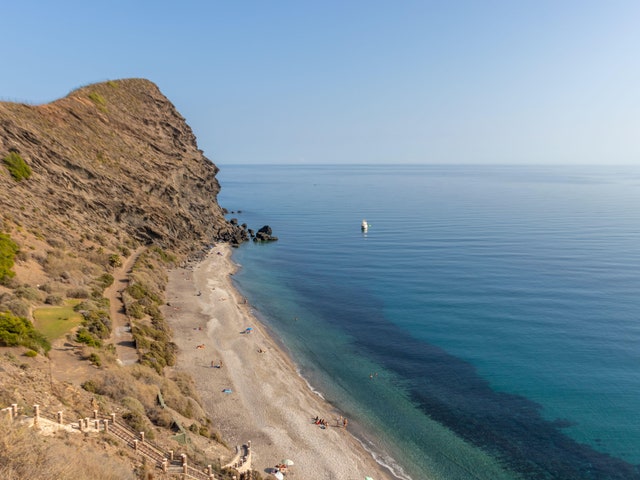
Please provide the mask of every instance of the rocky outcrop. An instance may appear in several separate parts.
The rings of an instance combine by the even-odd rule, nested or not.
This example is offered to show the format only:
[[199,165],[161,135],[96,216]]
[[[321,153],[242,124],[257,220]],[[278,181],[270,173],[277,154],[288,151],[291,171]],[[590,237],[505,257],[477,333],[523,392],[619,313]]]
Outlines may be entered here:
[[220,188],[216,179],[217,167],[198,149],[195,136],[183,117],[152,82],[141,79],[130,79],[90,85],[73,91],[66,97],[48,104],[37,106],[0,102],[0,160],[11,151],[17,152],[31,168],[32,174],[28,180],[17,182],[0,166],[0,202],[3,214],[26,228],[45,231],[62,241],[71,242],[87,235],[130,236],[145,244],[155,244],[179,252],[186,252],[217,240],[238,243],[249,239],[245,228],[227,222],[216,198]]
[[264,242],[277,241],[278,237],[273,236],[271,227],[269,225],[265,225],[256,232],[253,238],[253,242]]

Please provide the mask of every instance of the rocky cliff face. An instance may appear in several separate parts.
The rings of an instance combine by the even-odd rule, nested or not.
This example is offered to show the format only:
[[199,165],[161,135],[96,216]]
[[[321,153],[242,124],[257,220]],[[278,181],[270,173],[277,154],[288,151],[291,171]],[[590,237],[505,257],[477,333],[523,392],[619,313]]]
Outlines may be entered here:
[[69,246],[87,235],[113,237],[114,241],[131,238],[147,244],[154,243],[178,252],[186,253],[214,240],[240,242],[247,238],[243,229],[226,221],[216,199],[220,187],[216,179],[217,167],[198,149],[193,132],[171,103],[152,82],[140,78],[93,84],[74,91],[64,98],[45,105],[33,106],[11,103],[0,103],[0,159],[13,151],[18,153],[32,169],[31,178],[17,182],[0,166],[0,208],[5,222],[11,222],[29,230],[46,232],[47,238]]

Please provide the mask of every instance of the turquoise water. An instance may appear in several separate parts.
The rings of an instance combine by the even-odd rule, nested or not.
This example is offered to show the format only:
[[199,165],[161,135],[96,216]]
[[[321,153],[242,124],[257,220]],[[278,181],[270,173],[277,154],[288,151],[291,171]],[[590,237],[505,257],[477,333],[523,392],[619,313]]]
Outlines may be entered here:
[[[281,240],[268,245],[245,244],[234,252],[234,259],[242,267],[234,279],[264,322],[279,336],[311,385],[350,418],[357,435],[370,450],[400,478],[471,479],[640,479],[640,209],[640,168],[597,167],[355,166],[222,166],[218,178],[222,187],[218,202],[254,230],[268,223]],[[371,224],[366,235],[359,230],[363,217]]]

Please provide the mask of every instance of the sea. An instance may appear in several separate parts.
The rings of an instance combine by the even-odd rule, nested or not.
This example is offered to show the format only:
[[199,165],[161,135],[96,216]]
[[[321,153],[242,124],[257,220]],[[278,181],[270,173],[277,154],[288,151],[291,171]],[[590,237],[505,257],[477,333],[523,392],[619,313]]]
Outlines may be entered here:
[[[467,480],[532,479],[539,480],[640,479],[640,167],[580,166],[369,165],[222,165],[217,176],[222,188],[217,199],[233,218],[255,230],[268,224],[279,241],[261,244],[248,242],[232,252],[240,270],[233,276],[237,288],[245,295],[260,320],[284,346],[311,388],[350,420],[349,427],[366,449],[400,480]],[[370,224],[367,232],[360,231],[363,218]]]

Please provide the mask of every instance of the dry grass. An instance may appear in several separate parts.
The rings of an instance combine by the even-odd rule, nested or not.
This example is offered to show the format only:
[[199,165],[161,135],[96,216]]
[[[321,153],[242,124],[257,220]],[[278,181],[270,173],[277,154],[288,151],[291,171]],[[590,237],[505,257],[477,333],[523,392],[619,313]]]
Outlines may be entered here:
[[77,436],[68,434],[55,437],[47,437],[40,435],[32,429],[1,419],[0,424],[0,477],[4,480],[22,480],[26,479],[39,480],[49,479],[64,480],[93,480],[98,478],[104,480],[124,480],[136,478],[132,469],[110,458],[108,454],[101,452],[89,442],[83,442],[81,438],[71,438]]

